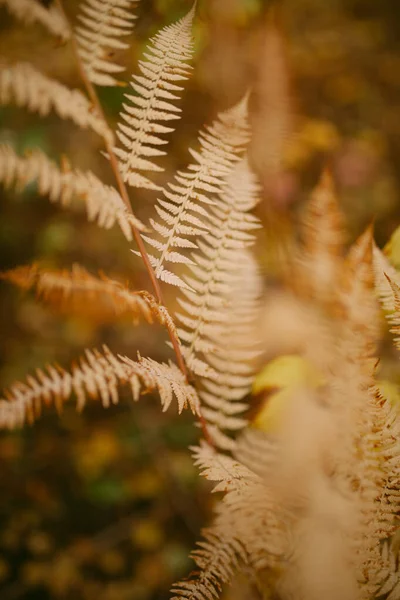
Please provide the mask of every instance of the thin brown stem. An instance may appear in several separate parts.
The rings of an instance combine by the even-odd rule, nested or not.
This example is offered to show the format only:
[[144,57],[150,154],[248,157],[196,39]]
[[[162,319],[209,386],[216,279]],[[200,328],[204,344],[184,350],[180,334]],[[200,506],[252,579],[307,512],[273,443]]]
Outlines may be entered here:
[[[90,99],[99,116],[103,119],[104,123],[108,126],[107,120],[103,109],[95,89],[92,83],[88,78],[79,55],[76,39],[72,31],[70,41],[81,78]],[[157,300],[159,304],[165,306],[161,289],[153,268],[151,264],[142,239],[138,229],[132,224],[132,231],[144,264],[150,278]],[[105,144],[112,170],[114,174],[119,192],[128,210],[132,213],[132,209],[127,189],[120,172],[117,159],[114,152],[112,143],[108,139],[104,139]],[[178,341],[174,335],[168,329],[168,333],[176,356],[178,365],[187,379],[187,370]],[[66,17],[61,0],[56,0],[62,14]]]

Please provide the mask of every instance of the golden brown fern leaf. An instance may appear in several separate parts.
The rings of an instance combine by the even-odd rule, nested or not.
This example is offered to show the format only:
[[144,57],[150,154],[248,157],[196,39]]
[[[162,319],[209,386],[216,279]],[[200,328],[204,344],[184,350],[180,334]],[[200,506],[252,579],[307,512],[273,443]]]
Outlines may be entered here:
[[78,17],[81,25],[76,27],[76,37],[79,54],[84,66],[87,76],[91,82],[101,86],[113,86],[119,84],[112,74],[121,72],[125,69],[110,60],[110,55],[117,50],[129,48],[129,44],[121,41],[121,37],[130,35],[133,28],[133,22],[136,17],[130,12],[138,0],[85,0],[81,6],[81,11]]
[[68,24],[56,5],[52,4],[47,10],[41,3],[36,0],[0,0],[0,6],[5,6],[13,16],[19,19],[26,24],[31,24],[37,22],[44,26],[49,32],[63,39],[68,39],[70,36],[70,30]]
[[0,144],[0,181],[8,188],[14,185],[21,190],[32,182],[37,182],[38,188],[40,194],[49,196],[50,201],[60,203],[64,206],[70,206],[74,198],[78,198],[84,201],[89,221],[96,221],[99,226],[107,229],[111,228],[114,224],[118,224],[127,240],[133,240],[132,226],[144,231],[144,225],[133,215],[129,213],[120,195],[113,187],[103,184],[91,171],[83,172],[77,169],[61,171],[48,157],[39,150],[35,150],[23,157],[18,156],[10,145]]
[[167,328],[170,333],[178,340],[176,330],[172,319],[165,307],[158,304],[154,297],[146,291],[134,292],[125,285],[104,275],[97,277],[91,274],[79,265],[74,265],[72,270],[55,270],[41,269],[38,265],[34,265],[18,267],[0,274],[0,278],[8,281],[25,290],[34,288],[39,296],[46,302],[66,310],[86,314],[87,310],[103,317],[127,316],[136,324],[141,317],[151,323],[155,320]]
[[335,193],[333,181],[329,172],[325,170],[307,205],[302,221],[301,233],[303,244],[298,264],[295,269],[295,279],[294,284],[298,292],[323,304],[334,302],[334,298],[343,266],[344,244],[345,240],[344,227],[344,218],[340,210]]
[[124,181],[134,187],[140,187],[157,190],[161,188],[142,175],[141,171],[164,171],[161,167],[152,161],[151,158],[167,154],[158,148],[168,142],[159,135],[174,131],[174,129],[158,123],[179,119],[181,110],[171,102],[180,99],[178,94],[183,88],[176,83],[187,79],[189,70],[187,62],[192,56],[193,46],[191,33],[195,4],[188,14],[177,22],[164,28],[152,38],[145,54],[145,60],[138,62],[141,74],[133,77],[131,84],[134,94],[129,94],[125,97],[134,105],[124,104],[119,125],[117,135],[124,149],[115,147],[115,153],[120,161],[120,168]]
[[42,116],[48,115],[52,109],[63,119],[70,119],[83,129],[89,128],[105,138],[111,143],[113,139],[113,134],[108,128],[103,119],[96,115],[94,108],[85,95],[79,89],[70,89],[59,82],[46,76],[27,63],[18,63],[12,66],[1,67],[0,74],[0,104],[15,104],[21,107],[26,107],[29,111],[37,112]]
[[197,393],[188,383],[178,367],[172,363],[167,364],[140,357],[136,362],[126,357],[117,357],[111,353],[107,347],[103,347],[103,352],[86,350],[84,358],[68,372],[59,367],[49,366],[44,370],[36,370],[36,377],[28,376],[26,383],[16,382],[5,393],[5,398],[0,399],[0,428],[10,429],[22,426],[26,421],[31,422],[39,415],[43,404],[47,405],[54,403],[59,411],[72,394],[76,395],[77,410],[82,410],[88,398],[99,399],[105,408],[119,402],[118,385],[123,384],[130,385],[133,399],[137,400],[141,394],[153,391],[159,393],[163,411],[167,410],[174,398],[177,399],[179,412],[189,406],[194,414],[199,414]]
[[294,105],[290,83],[289,61],[287,57],[287,49],[288,43],[278,22],[277,13],[278,7],[276,6],[267,12],[264,23],[261,23],[258,51],[254,86],[254,108],[251,121],[253,135],[249,151],[251,161],[260,180],[266,190],[270,191],[276,180],[276,176],[284,170],[284,159],[288,141],[294,129]]

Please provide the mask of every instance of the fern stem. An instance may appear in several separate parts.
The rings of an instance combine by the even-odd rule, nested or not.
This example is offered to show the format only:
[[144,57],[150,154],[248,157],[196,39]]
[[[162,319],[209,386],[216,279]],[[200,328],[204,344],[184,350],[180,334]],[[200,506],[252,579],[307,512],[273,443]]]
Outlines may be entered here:
[[[71,36],[69,40],[71,44],[78,70],[89,97],[100,118],[101,118],[107,126],[107,120],[104,111],[92,82],[88,78],[78,52],[77,43],[71,26]],[[150,278],[157,300],[159,304],[165,306],[160,286],[150,261],[140,234],[136,227],[132,224],[132,231],[144,264]],[[129,212],[133,213],[127,189],[120,172],[118,162],[114,152],[112,143],[108,140],[104,139],[105,144],[112,170],[114,174],[119,192]],[[187,380],[187,370],[178,341],[169,329],[168,332],[177,360],[178,365]],[[63,6],[62,0],[57,0],[57,5],[68,23]],[[202,423],[203,431],[204,427]]]

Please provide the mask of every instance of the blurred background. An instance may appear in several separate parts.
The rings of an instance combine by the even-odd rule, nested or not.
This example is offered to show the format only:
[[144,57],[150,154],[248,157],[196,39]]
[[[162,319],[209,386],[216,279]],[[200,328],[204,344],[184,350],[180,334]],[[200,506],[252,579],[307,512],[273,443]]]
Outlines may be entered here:
[[[378,242],[383,247],[400,222],[400,8],[396,0],[199,0],[195,29],[195,70],[183,98],[183,116],[172,139],[159,181],[162,185],[189,162],[188,146],[196,147],[197,130],[217,114],[241,99],[250,86],[250,115],[254,134],[250,150],[251,162],[262,183],[262,201],[257,211],[265,226],[258,240],[258,253],[267,285],[273,286],[290,254],[303,206],[324,165],[332,171],[348,224],[350,243],[373,218]],[[167,600],[171,583],[189,572],[193,566],[188,555],[213,511],[207,482],[199,480],[187,448],[199,438],[191,415],[161,414],[157,398],[147,396],[135,405],[122,393],[120,405],[105,412],[94,403],[77,415],[72,402],[59,417],[49,408],[33,428],[0,436],[0,595],[2,600]],[[98,347],[105,342],[113,351],[135,357],[137,351],[161,361],[171,357],[162,328],[147,325],[135,327],[128,321],[104,322],[94,313],[84,317],[57,313],[1,282],[0,341],[0,381],[2,389],[50,361],[67,366],[87,347]],[[116,228],[106,232],[87,222],[84,211],[65,211],[38,196],[33,185],[21,194],[0,190],[0,270],[38,260],[43,266],[61,268],[78,261],[94,274],[100,270],[131,285],[132,289],[149,289],[146,273]],[[108,183],[114,180],[102,155],[101,139],[51,115],[43,119],[18,108],[0,107],[0,141],[12,144],[19,152],[36,146],[57,160],[66,155],[74,166],[92,170]],[[28,61],[69,86],[81,87],[70,49],[56,42],[39,27],[22,27],[0,7],[0,62]],[[141,0],[137,10],[138,18],[130,49],[115,58],[127,66],[121,79],[128,82],[151,34],[187,13],[192,4],[186,0]],[[125,89],[99,89],[99,94],[111,124],[116,124]],[[155,193],[132,189],[131,198],[135,213],[146,223],[154,205]],[[250,597],[239,583],[225,594],[233,600]],[[65,0],[65,8],[74,23],[79,1]],[[164,289],[169,309],[175,310],[175,289]]]

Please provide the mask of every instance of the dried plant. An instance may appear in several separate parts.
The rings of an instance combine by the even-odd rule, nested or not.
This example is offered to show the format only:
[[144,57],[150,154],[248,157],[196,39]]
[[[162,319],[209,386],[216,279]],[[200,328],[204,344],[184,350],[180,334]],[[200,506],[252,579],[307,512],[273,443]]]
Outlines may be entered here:
[[[81,410],[89,397],[106,407],[119,401],[118,385],[131,385],[133,400],[151,390],[159,394],[163,411],[176,399],[179,412],[188,406],[200,422],[203,438],[193,452],[195,462],[223,497],[216,507],[216,517],[193,556],[199,570],[173,587],[173,599],[209,600],[220,596],[222,584],[229,583],[240,568],[253,576],[263,594],[272,593],[283,600],[371,600],[385,595],[390,600],[400,598],[398,558],[392,539],[398,528],[400,465],[399,414],[377,387],[377,367],[380,336],[380,299],[396,337],[400,330],[400,276],[374,244],[371,227],[346,252],[343,219],[330,174],[324,173],[310,200],[301,224],[301,241],[282,287],[281,301],[274,313],[274,326],[263,329],[272,308],[263,300],[263,282],[252,252],[260,222],[251,212],[258,202],[259,187],[246,155],[250,138],[247,109],[248,95],[199,132],[199,150],[189,150],[194,161],[161,190],[150,174],[164,168],[152,160],[166,153],[159,149],[173,129],[159,123],[180,118],[176,101],[188,76],[193,45],[190,32],[196,9],[154,36],[131,85],[115,135],[123,147],[117,147],[93,85],[120,85],[114,77],[122,68],[110,61],[109,50],[126,48],[123,37],[131,32],[135,0],[83,0],[77,30],[71,30],[59,2],[49,10],[32,0],[1,1],[13,15],[28,23],[38,22],[72,45],[86,93],[68,88],[25,63],[10,65],[4,62],[0,72],[0,102],[25,108],[42,116],[52,112],[100,135],[115,178],[115,187],[106,185],[90,171],[83,172],[65,161],[60,168],[38,149],[20,157],[10,145],[0,146],[0,182],[21,190],[34,181],[40,194],[69,208],[74,198],[84,201],[89,219],[106,228],[117,224],[127,240],[135,242],[154,289],[154,296],[103,275],[94,276],[79,265],[60,271],[33,266],[16,267],[1,277],[26,290],[34,289],[41,300],[67,311],[84,311],[86,302],[95,300],[97,309],[113,316],[128,316],[134,325],[142,319],[166,327],[177,363],[159,363],[149,358],[119,356],[104,347],[102,351],[90,350],[69,371],[51,365],[12,385],[0,401],[0,427],[12,428],[37,419],[43,405],[54,403],[59,411],[71,396]],[[303,382],[290,387],[276,431],[258,431],[246,416],[247,399],[264,354],[285,332],[299,353],[318,373],[318,384]],[[160,191],[152,217],[146,227],[133,215],[126,185]],[[176,286],[179,311],[173,318],[163,302],[159,280]],[[184,265],[178,274],[173,268],[176,263]]]

